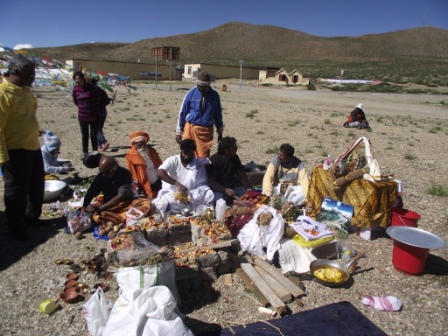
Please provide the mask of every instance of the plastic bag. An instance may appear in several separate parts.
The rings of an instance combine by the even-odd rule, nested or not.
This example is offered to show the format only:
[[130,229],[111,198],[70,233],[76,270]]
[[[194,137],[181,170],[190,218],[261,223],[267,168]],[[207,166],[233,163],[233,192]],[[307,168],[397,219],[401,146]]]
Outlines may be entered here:
[[132,207],[127,211],[126,216],[126,225],[128,226],[132,226],[136,224],[139,220],[143,218],[144,215],[143,212],[133,207]]
[[99,336],[103,334],[103,331],[107,323],[113,305],[111,301],[106,298],[106,296],[101,288],[98,288],[89,300],[83,306],[82,311],[87,323],[88,329],[92,336]]
[[85,231],[90,229],[91,227],[91,221],[88,215],[83,215],[85,216],[80,217],[79,224],[79,231]]
[[302,205],[306,203],[306,199],[303,193],[302,188],[300,185],[296,186],[290,185],[287,189],[283,197],[282,196],[282,201],[283,203],[292,202],[297,205]]
[[80,211],[76,210],[72,210],[67,213],[67,225],[69,228],[71,233],[73,234],[79,231],[80,229]]
[[[130,263],[134,263],[139,262],[143,259],[146,258],[150,259],[156,254],[160,252],[159,247],[151,242],[145,239],[144,234],[140,231],[135,231],[127,234],[128,238],[125,239],[129,240],[121,244],[122,248],[116,251],[117,262],[121,265],[127,265]],[[120,236],[121,232],[117,235]]]

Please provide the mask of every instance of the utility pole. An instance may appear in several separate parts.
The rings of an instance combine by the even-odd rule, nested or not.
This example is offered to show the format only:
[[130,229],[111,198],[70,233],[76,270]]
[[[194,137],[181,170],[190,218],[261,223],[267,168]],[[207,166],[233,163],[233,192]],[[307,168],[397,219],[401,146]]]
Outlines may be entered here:
[[244,61],[242,60],[239,61],[240,67],[240,82],[239,87],[241,90],[242,86],[242,66]]
[[339,94],[341,91],[342,83],[344,71],[344,69],[341,69],[341,74],[340,76],[341,80],[340,78],[340,83]]

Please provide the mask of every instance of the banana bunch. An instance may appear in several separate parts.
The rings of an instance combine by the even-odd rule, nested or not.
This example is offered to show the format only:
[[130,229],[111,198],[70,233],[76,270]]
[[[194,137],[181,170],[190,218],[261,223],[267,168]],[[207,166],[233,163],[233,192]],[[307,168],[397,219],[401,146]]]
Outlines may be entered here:
[[59,177],[55,175],[51,174],[47,174],[46,176],[45,174],[45,180],[59,180]]

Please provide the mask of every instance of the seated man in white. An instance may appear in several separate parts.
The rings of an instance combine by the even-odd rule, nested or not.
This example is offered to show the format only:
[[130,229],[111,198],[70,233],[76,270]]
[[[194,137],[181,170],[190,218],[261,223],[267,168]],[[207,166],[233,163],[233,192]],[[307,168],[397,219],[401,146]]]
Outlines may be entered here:
[[[280,193],[288,198],[292,197],[297,199],[289,199],[286,201],[292,201],[295,203],[301,203],[306,197],[309,185],[309,181],[305,167],[302,161],[294,155],[295,149],[289,144],[282,144],[280,147],[279,153],[271,159],[264,177],[262,187],[263,187],[262,194],[269,196],[277,195]],[[289,192],[297,194],[297,196],[285,195],[280,190],[279,186],[280,184],[290,185]]]
[[211,205],[214,199],[214,195],[212,191],[208,186],[208,179],[205,166],[211,163],[208,158],[196,158],[195,154],[196,148],[195,142],[191,139],[184,139],[180,144],[180,154],[167,158],[159,167],[157,173],[162,182],[162,188],[159,192],[157,197],[154,201],[156,205],[169,202],[171,205],[171,209],[176,210],[187,208],[194,211],[198,205],[204,204]]

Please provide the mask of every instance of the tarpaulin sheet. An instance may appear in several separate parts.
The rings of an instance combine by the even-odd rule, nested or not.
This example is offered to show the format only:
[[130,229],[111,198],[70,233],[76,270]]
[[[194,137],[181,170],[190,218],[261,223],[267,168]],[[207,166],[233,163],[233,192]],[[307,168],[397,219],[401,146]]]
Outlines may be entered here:
[[[349,302],[344,301],[337,303],[328,305],[311,310],[290,315],[279,319],[269,320],[269,323],[281,329],[282,333],[286,336],[321,336],[325,335],[338,336],[388,336]],[[231,326],[238,336],[279,336],[279,332],[267,324],[262,322],[258,322],[246,325],[246,329],[242,326]],[[229,329],[224,329],[200,334],[200,336],[233,336]]]

